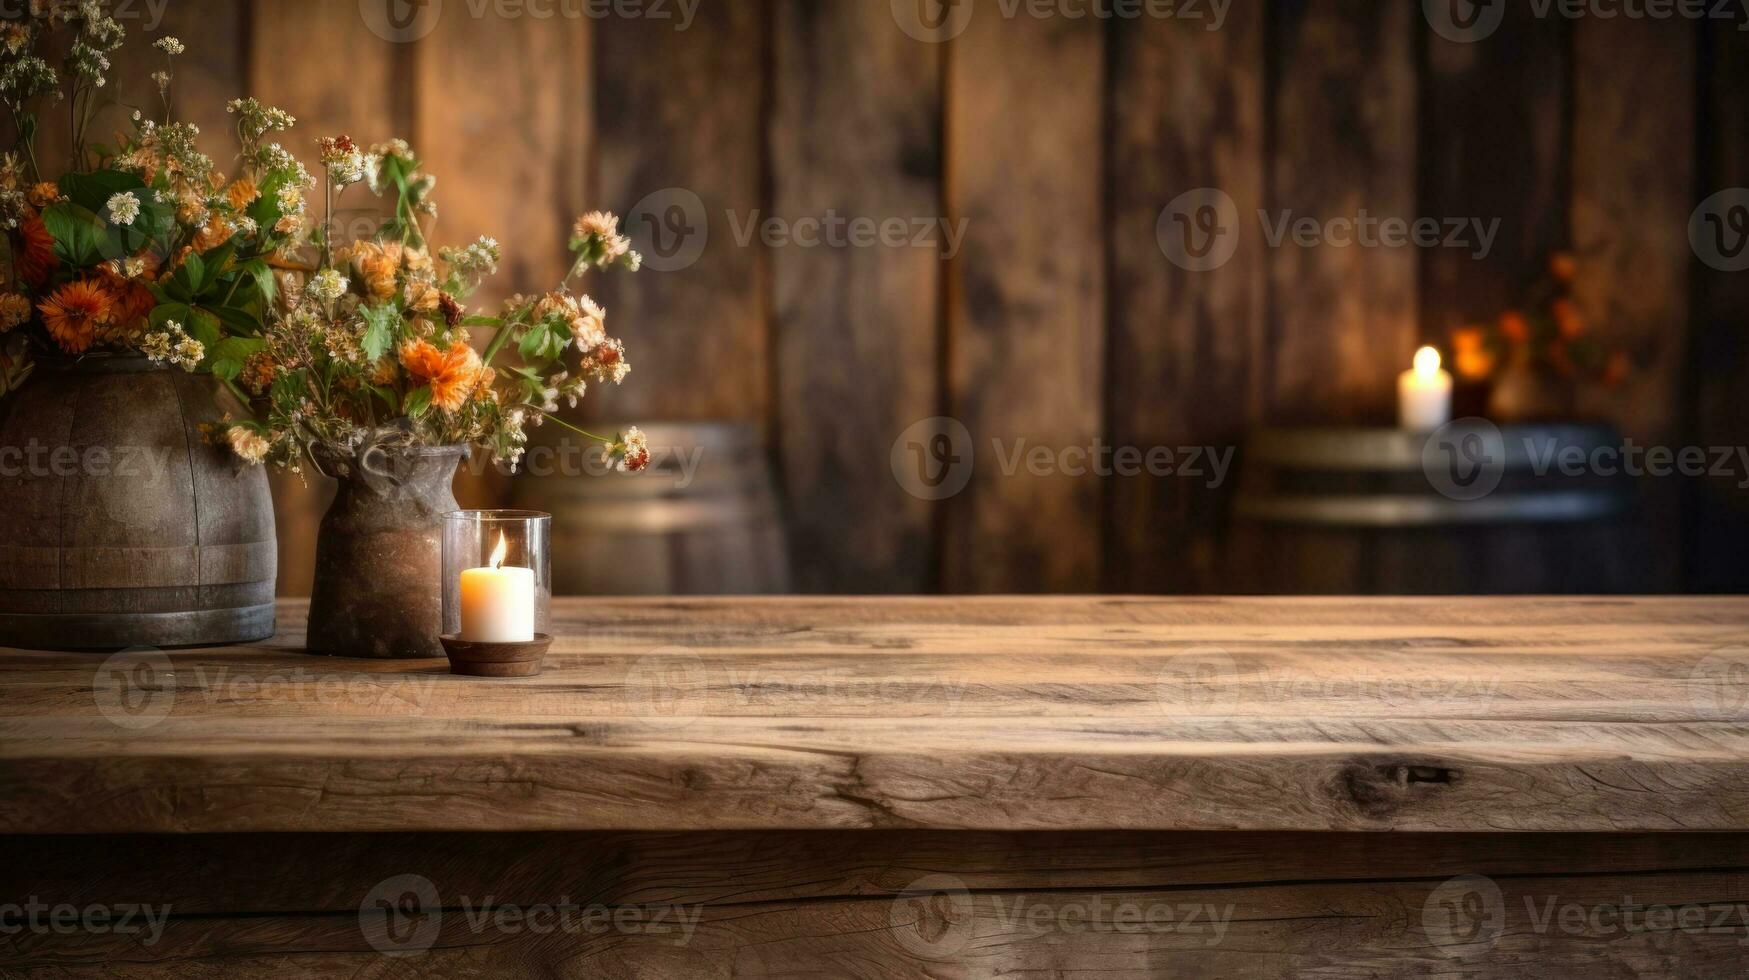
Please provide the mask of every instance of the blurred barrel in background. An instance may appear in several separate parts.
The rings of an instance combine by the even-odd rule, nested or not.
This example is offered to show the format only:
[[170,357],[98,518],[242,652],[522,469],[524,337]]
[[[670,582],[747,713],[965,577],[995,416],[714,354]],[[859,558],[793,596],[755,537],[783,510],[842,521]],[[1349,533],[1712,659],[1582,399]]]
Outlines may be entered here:
[[[525,473],[514,480],[511,507],[553,513],[552,564],[554,595],[684,595],[784,593],[790,589],[788,556],[771,466],[760,432],[750,424],[714,422],[643,424],[653,458],[648,470],[634,474],[604,471],[592,452],[581,453],[577,442],[558,441],[531,447]],[[549,425],[540,433],[556,440],[563,430]],[[612,425],[589,426],[604,435],[616,430]]]
[[1554,465],[1557,459],[1595,459],[1624,445],[1620,434],[1607,426],[1551,425],[1493,428],[1487,453],[1498,469],[1472,493],[1455,484],[1441,489],[1443,458],[1425,435],[1389,429],[1272,429],[1254,433],[1246,444],[1228,558],[1235,591],[1276,594],[1466,594],[1617,593],[1648,590],[1657,539],[1647,534],[1632,480],[1591,467]]

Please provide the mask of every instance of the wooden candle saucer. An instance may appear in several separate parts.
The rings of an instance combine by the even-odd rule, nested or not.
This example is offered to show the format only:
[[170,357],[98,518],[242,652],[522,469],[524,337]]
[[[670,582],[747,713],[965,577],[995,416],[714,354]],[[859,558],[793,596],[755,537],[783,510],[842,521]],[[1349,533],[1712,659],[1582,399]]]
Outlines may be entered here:
[[526,677],[540,674],[544,663],[544,658],[553,638],[547,634],[537,633],[534,640],[529,642],[497,643],[464,641],[457,635],[444,635],[439,638],[449,658],[453,674],[481,677]]

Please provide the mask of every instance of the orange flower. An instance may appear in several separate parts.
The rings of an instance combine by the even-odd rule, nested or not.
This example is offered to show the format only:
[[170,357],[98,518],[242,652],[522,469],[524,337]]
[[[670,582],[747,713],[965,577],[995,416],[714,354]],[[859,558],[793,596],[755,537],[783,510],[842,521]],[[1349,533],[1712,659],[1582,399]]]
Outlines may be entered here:
[[1460,376],[1470,380],[1484,379],[1492,374],[1496,366],[1497,356],[1487,345],[1482,328],[1473,325],[1460,328],[1453,332],[1454,366]]
[[402,246],[396,242],[381,243],[362,241],[352,247],[347,254],[355,278],[363,283],[370,297],[377,300],[384,300],[393,296],[397,288],[397,275],[400,270],[402,261]]
[[1576,259],[1569,252],[1557,252],[1550,256],[1549,265],[1550,273],[1555,280],[1563,284],[1570,284],[1575,280],[1577,269]]
[[61,200],[61,195],[57,184],[50,182],[40,182],[32,186],[28,194],[28,200],[34,206],[40,208],[49,206]]
[[1551,305],[1551,314],[1556,324],[1561,337],[1574,340],[1585,332],[1585,324],[1574,303],[1570,300],[1563,298],[1554,301]]
[[1522,314],[1516,311],[1509,311],[1500,315],[1498,322],[1499,329],[1506,337],[1515,342],[1525,342],[1529,336],[1529,327],[1528,322]]
[[210,213],[204,227],[196,236],[192,243],[192,250],[203,253],[218,247],[231,239],[236,232],[236,228],[219,213]]
[[114,327],[126,334],[143,333],[147,318],[157,304],[157,300],[151,291],[137,280],[110,280],[107,285],[114,301],[112,323]]
[[229,187],[227,194],[227,199],[232,208],[241,213],[261,195],[256,184],[247,178],[240,178]]
[[87,279],[65,284],[37,307],[52,338],[68,353],[79,354],[90,348],[100,327],[108,323],[112,314],[113,298],[97,281]]
[[455,412],[463,406],[482,380],[483,368],[478,354],[466,344],[454,344],[441,351],[425,339],[407,341],[400,349],[400,361],[413,377],[428,384],[432,393],[432,404],[446,411]]
[[59,260],[54,252],[54,240],[38,213],[31,212],[24,217],[19,228],[21,242],[15,256],[15,270],[20,279],[37,289],[43,288],[59,264]]

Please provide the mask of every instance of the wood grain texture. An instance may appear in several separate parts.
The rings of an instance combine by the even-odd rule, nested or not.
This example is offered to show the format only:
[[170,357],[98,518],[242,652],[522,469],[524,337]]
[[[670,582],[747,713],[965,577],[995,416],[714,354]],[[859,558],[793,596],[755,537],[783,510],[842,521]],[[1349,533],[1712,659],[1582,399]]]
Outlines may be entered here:
[[[430,33],[413,46],[416,144],[426,171],[440,177],[435,193],[440,212],[428,225],[431,246],[463,245],[489,235],[505,246],[499,274],[487,281],[467,303],[475,313],[494,314],[510,294],[536,295],[557,288],[569,270],[572,257],[568,246],[574,219],[591,207],[585,197],[592,107],[589,51],[590,21],[573,13],[549,17],[505,16],[495,8],[453,3]],[[493,466],[483,452],[463,463],[454,492],[463,507],[501,507],[510,493],[508,467]],[[479,348],[489,341],[483,333],[474,340]],[[493,161],[488,169],[479,165],[486,155]]]
[[[296,128],[282,139],[285,146],[314,169],[317,139],[344,133],[367,145],[397,136],[414,139],[409,45],[390,43],[372,32],[352,0],[251,0],[248,10],[249,44],[249,94],[291,113],[297,120]],[[316,530],[334,492],[333,484],[306,466],[304,477],[279,473],[273,480],[280,561],[277,590],[283,596],[308,596],[313,588]],[[384,210],[364,187],[354,187],[338,199],[334,218],[338,236],[367,236],[378,226]],[[312,57],[308,42],[291,40],[320,37],[321,57]]]
[[[1719,270],[1703,263],[1696,265],[1692,350],[1688,377],[1693,381],[1693,415],[1700,445],[1749,445],[1749,400],[1742,395],[1749,386],[1749,331],[1744,330],[1744,311],[1749,309],[1749,274]],[[1749,14],[1740,14],[1735,21],[1709,21],[1705,28],[1705,54],[1701,76],[1701,131],[1704,156],[1699,161],[1700,186],[1695,205],[1721,190],[1749,187],[1749,99],[1749,32],[1742,31]],[[1703,591],[1749,591],[1749,564],[1741,559],[1749,550],[1749,493],[1738,484],[1749,474],[1700,481],[1688,488],[1689,574],[1686,587]]]
[[1449,40],[1425,27],[1426,61],[1421,104],[1421,211],[1434,218],[1498,221],[1498,232],[1488,256],[1478,259],[1469,248],[1436,247],[1423,250],[1421,262],[1421,330],[1428,343],[1446,344],[1453,329],[1466,323],[1489,320],[1522,302],[1525,289],[1543,273],[1549,253],[1566,245],[1568,237],[1569,152],[1564,122],[1570,110],[1568,18],[1536,16],[1530,4],[1499,4],[1503,19],[1491,34],[1472,43]]
[[[468,5],[457,5],[413,48],[418,149],[428,171],[439,176],[436,198],[440,207],[433,244],[466,244],[486,234],[506,245],[499,275],[487,283],[470,304],[482,312],[495,312],[501,300],[514,293],[535,294],[556,288],[570,267],[568,244],[573,220],[586,209],[587,156],[593,104],[588,49],[591,21],[574,15],[545,18],[500,16],[489,5],[478,18]],[[478,167],[484,153],[495,161],[488,170]]]
[[1629,437],[1645,442],[1672,438],[1681,410],[1678,387],[1685,359],[1685,332],[1675,327],[1688,319],[1689,274],[1694,255],[1688,240],[1688,217],[1693,210],[1695,113],[1684,108],[1695,104],[1696,26],[1686,18],[1634,22],[1590,17],[1577,22],[1574,34],[1573,246],[1579,260],[1574,299],[1598,340],[1633,352],[1636,366],[1627,383],[1617,389],[1583,388],[1583,412],[1612,419]]
[[[889,457],[894,440],[914,422],[938,414],[941,273],[952,246],[941,232],[941,50],[896,31],[890,9],[853,0],[787,0],[775,7],[775,107],[770,129],[774,216],[791,222],[837,216],[864,222],[899,222],[904,234],[874,245],[789,246],[772,251],[778,445],[788,497],[798,587],[804,592],[922,592],[934,577],[931,505],[908,494],[891,473]],[[914,244],[920,221],[934,225],[927,245]]]
[[[1590,330],[1603,343],[1629,352],[1635,365],[1626,382],[1615,389],[1591,384],[1580,388],[1579,408],[1584,415],[1611,419],[1627,437],[1641,444],[1670,445],[1676,440],[1682,412],[1681,376],[1686,362],[1687,332],[1674,327],[1688,321],[1693,253],[1688,238],[1688,218],[1693,209],[1695,113],[1683,108],[1695,105],[1696,26],[1685,18],[1630,23],[1590,17],[1578,21],[1574,31],[1573,242],[1579,269],[1573,297]],[[1642,480],[1644,500],[1633,530],[1635,564],[1646,570],[1646,585],[1657,592],[1677,589],[1681,574],[1681,486],[1669,479]]]
[[[295,969],[383,977],[462,975],[634,978],[769,977],[917,978],[1070,973],[1103,977],[1536,977],[1731,976],[1740,962],[1749,838],[1739,835],[1012,834],[919,832],[816,833],[271,835],[3,838],[21,859],[0,865],[2,893],[85,907],[148,905],[167,916],[161,936],[23,932],[0,939],[0,970],[9,975],[224,977]],[[1500,891],[1471,912],[1500,915],[1500,934],[1466,944],[1444,928],[1439,914],[1458,875],[1486,875]],[[430,893],[404,908],[404,925],[432,924],[429,935],[407,930],[387,957],[373,948],[365,930],[383,920],[375,899],[404,897],[386,885],[409,874],[429,881]],[[1689,928],[1623,928],[1613,916],[1626,908],[1644,917],[1687,911]],[[963,895],[918,894],[935,884],[964,887]],[[570,928],[550,911],[571,908]]]
[[[947,176],[950,217],[966,221],[965,248],[950,266],[950,413],[966,426],[976,453],[968,488],[948,502],[944,583],[948,592],[1083,591],[1097,587],[1101,558],[1100,481],[1052,463],[1043,476],[1028,467],[1025,455],[1041,448],[1057,460],[1063,452],[1092,445],[1103,433],[1104,283],[1100,225],[1101,117],[1103,82],[1102,34],[1098,21],[1057,17],[1002,17],[988,11],[951,42],[948,73]],[[1016,453],[1018,465],[1006,465],[1003,456]]]
[[[596,23],[595,141],[601,206],[627,216],[629,233],[648,261],[637,275],[612,274],[590,284],[620,329],[636,372],[624,387],[596,390],[585,407],[589,417],[664,420],[734,419],[767,422],[770,395],[763,250],[756,237],[741,245],[734,230],[760,213],[764,74],[768,15],[766,0],[697,4],[696,22],[679,31],[677,21],[613,16]],[[694,194],[700,213],[685,213],[686,234],[678,238],[666,225],[653,243],[647,218],[665,219],[666,205],[641,211],[636,206],[665,190]],[[697,261],[664,271],[657,260],[662,253],[709,232]],[[655,200],[673,203],[673,193]]]
[[[1264,367],[1264,251],[1256,235],[1240,237],[1234,256],[1216,270],[1192,271],[1164,260],[1159,234],[1162,210],[1183,192],[1218,187],[1231,198],[1242,221],[1264,207],[1264,23],[1261,5],[1233,5],[1222,31],[1207,31],[1197,22],[1147,18],[1112,33],[1110,195],[1109,433],[1116,446],[1237,446],[1243,431],[1261,420]],[[1196,480],[1137,477],[1109,480],[1108,543],[1109,587],[1140,592],[1211,591],[1221,581],[1219,528],[1226,495]]]
[[[1416,220],[1416,83],[1414,31],[1424,23],[1411,4],[1378,5],[1337,0],[1298,0],[1276,5],[1272,34],[1276,51],[1269,219],[1290,236],[1267,252],[1273,301],[1269,352],[1269,416],[1274,423],[1385,423],[1396,417],[1396,377],[1408,364],[1419,334],[1416,322],[1418,248],[1366,243],[1379,232],[1364,221]],[[1318,222],[1330,239],[1309,247],[1293,242],[1293,224],[1308,218]]]
[[1165,600],[1068,599],[561,601],[554,645],[542,677],[498,683],[443,674],[443,664],[314,660],[298,653],[302,606],[281,604],[282,638],[262,647],[170,653],[148,670],[62,654],[9,652],[0,657],[0,825],[22,832],[873,828],[1502,831],[1742,830],[1749,817],[1749,691],[1743,687],[1749,603],[1731,599]]

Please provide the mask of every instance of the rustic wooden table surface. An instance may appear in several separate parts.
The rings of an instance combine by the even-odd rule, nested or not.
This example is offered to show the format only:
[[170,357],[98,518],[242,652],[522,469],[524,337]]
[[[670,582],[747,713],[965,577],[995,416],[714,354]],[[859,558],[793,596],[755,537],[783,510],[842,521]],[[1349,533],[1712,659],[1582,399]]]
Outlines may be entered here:
[[[0,971],[227,977],[288,966],[374,975],[917,976],[1741,976],[1749,951],[1749,685],[1749,601],[1738,599],[1158,599],[1112,598],[559,600],[548,671],[538,678],[492,681],[447,675],[443,662],[365,662],[304,656],[302,605],[282,604],[278,640],[251,647],[103,656],[0,650],[0,824],[9,860],[0,865]],[[3,904],[13,895],[44,905],[166,908],[158,933],[41,924]],[[542,909],[566,926],[536,927]]]

